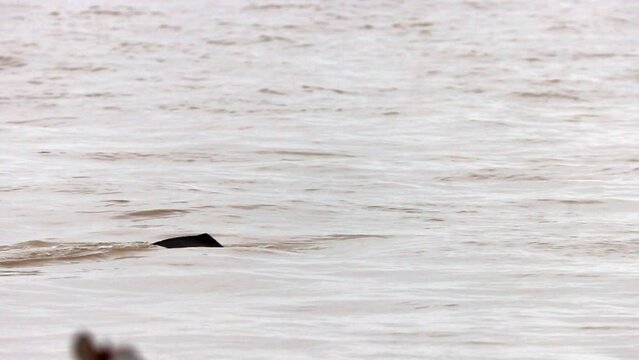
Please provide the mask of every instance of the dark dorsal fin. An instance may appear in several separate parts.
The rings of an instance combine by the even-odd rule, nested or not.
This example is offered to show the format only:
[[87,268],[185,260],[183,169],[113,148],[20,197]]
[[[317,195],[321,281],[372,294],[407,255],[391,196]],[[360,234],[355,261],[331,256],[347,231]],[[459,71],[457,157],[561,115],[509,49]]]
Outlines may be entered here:
[[220,243],[215,240],[212,236],[207,233],[204,233],[199,235],[193,236],[186,236],[171,238],[159,241],[152,244],[160,246],[167,248],[175,248],[198,247],[223,247]]

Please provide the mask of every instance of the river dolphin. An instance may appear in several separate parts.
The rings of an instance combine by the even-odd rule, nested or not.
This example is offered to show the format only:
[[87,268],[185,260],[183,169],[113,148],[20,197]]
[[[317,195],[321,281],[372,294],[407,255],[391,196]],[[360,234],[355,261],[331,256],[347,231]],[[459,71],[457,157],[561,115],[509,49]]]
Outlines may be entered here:
[[160,246],[167,248],[175,248],[198,247],[223,247],[220,243],[215,240],[212,236],[207,233],[204,233],[199,235],[193,236],[186,236],[171,238],[159,241],[152,244]]

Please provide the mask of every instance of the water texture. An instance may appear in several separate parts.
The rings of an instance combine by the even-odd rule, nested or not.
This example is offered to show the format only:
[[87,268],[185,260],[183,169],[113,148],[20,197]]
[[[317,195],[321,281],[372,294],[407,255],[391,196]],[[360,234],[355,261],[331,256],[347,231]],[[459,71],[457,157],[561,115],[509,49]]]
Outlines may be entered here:
[[[632,359],[639,353],[639,146],[639,3],[624,1],[263,1],[0,1],[0,359],[65,359],[70,335],[83,327],[106,339],[134,343],[148,359],[552,359]],[[156,249],[147,244],[166,237],[210,232],[226,249]]]

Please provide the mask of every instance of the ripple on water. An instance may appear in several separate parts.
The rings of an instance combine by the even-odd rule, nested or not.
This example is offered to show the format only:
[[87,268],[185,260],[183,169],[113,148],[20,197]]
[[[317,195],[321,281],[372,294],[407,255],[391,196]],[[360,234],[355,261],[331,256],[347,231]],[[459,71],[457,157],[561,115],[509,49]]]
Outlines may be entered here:
[[9,268],[14,267],[37,266],[51,263],[74,262],[93,259],[111,259],[128,256],[140,251],[146,250],[151,248],[151,244],[144,242],[122,243],[62,243],[34,240],[6,246],[0,246],[0,267],[5,267]]
[[25,62],[19,58],[12,56],[0,56],[0,71],[4,69],[5,68],[11,68],[22,67],[26,65],[26,62]]
[[176,209],[153,209],[151,210],[145,210],[128,212],[114,217],[116,219],[134,219],[157,218],[162,218],[180,216],[190,212],[188,210]]

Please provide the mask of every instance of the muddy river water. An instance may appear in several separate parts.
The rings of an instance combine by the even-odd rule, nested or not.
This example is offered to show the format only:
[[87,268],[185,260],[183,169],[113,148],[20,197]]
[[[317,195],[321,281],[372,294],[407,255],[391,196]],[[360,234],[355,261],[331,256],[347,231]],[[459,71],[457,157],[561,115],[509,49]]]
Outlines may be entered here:
[[[147,359],[631,359],[639,353],[639,4],[628,1],[201,1],[69,1],[0,0],[0,359],[67,359],[70,334],[88,328],[103,339],[134,344]],[[220,249],[158,249],[147,244],[165,237],[208,232],[227,247]]]

